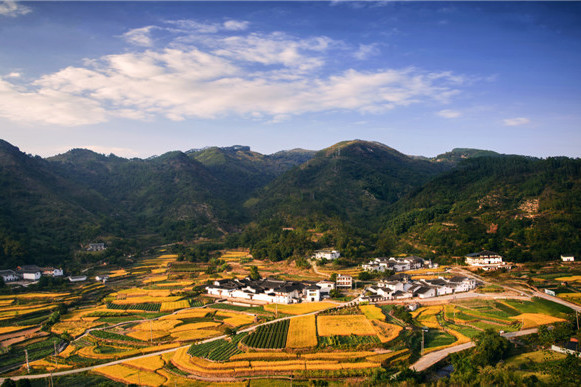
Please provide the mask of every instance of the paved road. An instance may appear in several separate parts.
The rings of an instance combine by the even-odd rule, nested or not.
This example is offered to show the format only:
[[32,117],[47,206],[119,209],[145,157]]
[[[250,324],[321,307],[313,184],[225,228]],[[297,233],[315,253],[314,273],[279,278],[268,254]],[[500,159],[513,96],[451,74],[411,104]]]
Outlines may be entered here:
[[[420,358],[417,362],[410,366],[410,369],[417,371],[423,371],[428,368],[445,358],[452,353],[458,352],[474,347],[475,344],[473,342],[469,342],[430,353]],[[537,332],[537,328],[530,329],[514,332],[510,332],[502,334],[503,337],[510,338],[532,334]]]

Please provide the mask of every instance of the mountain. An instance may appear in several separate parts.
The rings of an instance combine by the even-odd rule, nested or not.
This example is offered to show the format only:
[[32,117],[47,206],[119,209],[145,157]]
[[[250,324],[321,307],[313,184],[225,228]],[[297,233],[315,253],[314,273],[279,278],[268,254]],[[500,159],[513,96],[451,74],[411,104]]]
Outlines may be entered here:
[[0,139],[0,260],[5,268],[24,263],[46,264],[72,259],[90,259],[74,253],[90,242],[104,241],[125,246],[119,250],[110,249],[111,254],[131,254],[137,249],[164,243],[228,237],[228,242],[250,247],[257,256],[279,259],[302,255],[313,249],[332,245],[340,249],[345,257],[361,259],[367,255],[415,252],[438,257],[451,257],[486,248],[504,253],[510,260],[553,259],[562,253],[581,254],[581,160],[565,158],[536,159],[473,149],[456,149],[432,159],[405,155],[383,144],[357,140],[341,142],[317,152],[298,149],[263,155],[244,146],[212,147],[184,152],[175,151],[147,159],[129,159],[77,149],[45,159],[28,155]]
[[272,155],[265,155],[251,151],[250,147],[238,145],[224,148],[212,147],[185,152],[191,157],[201,163],[222,183],[224,192],[230,200],[240,203],[245,200],[257,189],[265,185],[285,171],[310,159],[315,152],[299,149],[278,152]]
[[355,140],[340,143],[320,151],[312,158],[298,167],[291,169],[274,180],[245,204],[259,218],[269,218],[274,216],[288,219],[293,218],[336,218],[358,224],[368,224],[385,206],[394,202],[448,168],[448,166],[409,157],[381,143]]
[[563,253],[581,255],[581,160],[564,158],[535,159],[530,157],[493,155],[494,157],[473,158],[460,163],[458,167],[436,178],[392,206],[386,220],[386,228],[392,231],[402,243],[401,249],[409,249],[438,256],[455,256],[486,249],[502,252],[511,260],[516,261],[557,259]]

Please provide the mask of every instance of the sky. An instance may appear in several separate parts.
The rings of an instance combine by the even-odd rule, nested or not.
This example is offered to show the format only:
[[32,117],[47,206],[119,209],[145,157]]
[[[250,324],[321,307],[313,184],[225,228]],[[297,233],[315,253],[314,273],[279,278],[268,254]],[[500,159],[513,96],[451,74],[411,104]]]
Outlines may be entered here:
[[340,141],[355,139],[378,141],[407,154],[432,157],[458,147],[488,149],[503,153],[539,156],[581,157],[581,2],[400,2],[306,1],[280,2],[257,1],[105,2],[35,2],[0,0],[0,137],[27,153],[47,157],[76,148],[88,148],[100,153],[144,158],[170,151],[215,146],[246,145],[265,155],[291,148],[322,149]]

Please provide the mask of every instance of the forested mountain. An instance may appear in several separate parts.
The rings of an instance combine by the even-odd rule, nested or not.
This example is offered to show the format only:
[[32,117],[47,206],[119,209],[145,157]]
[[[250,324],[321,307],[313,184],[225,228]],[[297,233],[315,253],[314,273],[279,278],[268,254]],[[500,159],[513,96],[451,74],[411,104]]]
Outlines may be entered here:
[[448,166],[412,158],[380,143],[357,140],[342,142],[320,151],[311,159],[299,167],[290,170],[276,179],[246,203],[257,218],[282,217],[289,220],[297,218],[326,219],[334,218],[356,224],[373,222],[373,217],[387,205],[395,202],[407,193],[420,186],[436,175],[446,170]]
[[518,156],[496,156],[466,160],[455,169],[433,180],[412,194],[395,204],[386,218],[385,229],[392,231],[407,249],[416,249],[424,253],[435,252],[436,256],[458,256],[484,248],[501,252],[511,260],[517,261],[557,259],[561,254],[581,254],[581,159],[551,158],[545,160]]
[[514,260],[554,259],[561,253],[581,254],[580,228],[581,196],[580,160],[564,158],[536,159],[471,149],[457,149],[431,159],[408,156],[380,143],[355,140],[342,142],[317,152],[299,149],[263,155],[243,146],[171,152],[144,160],[101,155],[87,150],[77,149],[46,159],[25,154],[6,142],[0,140],[0,261],[5,268],[18,263],[47,263],[69,258],[84,245],[95,241],[124,240],[135,246],[229,236],[228,243],[251,247],[256,254],[279,259],[300,255],[311,249],[333,245],[341,249],[348,258],[361,259],[366,255],[414,252],[435,256],[449,257],[484,248],[498,250]]

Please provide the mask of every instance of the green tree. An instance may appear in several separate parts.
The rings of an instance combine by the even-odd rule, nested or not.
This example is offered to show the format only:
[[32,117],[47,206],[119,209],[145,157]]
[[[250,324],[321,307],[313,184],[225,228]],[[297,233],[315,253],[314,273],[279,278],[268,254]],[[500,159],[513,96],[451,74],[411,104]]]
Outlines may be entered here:
[[493,365],[504,358],[508,352],[510,345],[509,341],[491,329],[487,329],[473,338],[476,346],[472,355],[472,361],[479,366]]
[[249,277],[253,280],[259,280],[261,277],[257,266],[254,265],[250,267],[250,272]]
[[330,276],[329,280],[332,282],[336,282],[337,278],[338,273],[337,275],[337,273],[332,273]]

